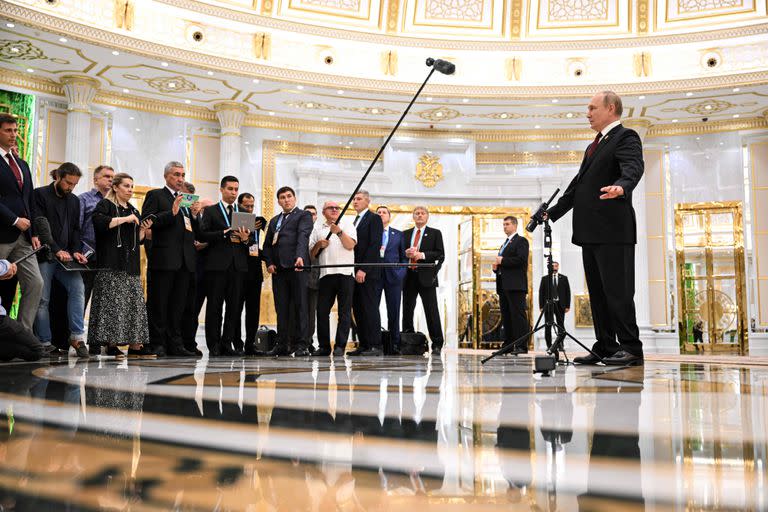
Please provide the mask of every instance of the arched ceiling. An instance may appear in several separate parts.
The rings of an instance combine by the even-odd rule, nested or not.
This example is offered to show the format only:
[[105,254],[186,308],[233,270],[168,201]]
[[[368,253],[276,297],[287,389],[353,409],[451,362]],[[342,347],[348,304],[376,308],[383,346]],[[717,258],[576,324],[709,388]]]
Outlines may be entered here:
[[768,0],[669,0],[620,2],[608,0],[575,2],[504,0],[466,0],[462,2],[374,0],[212,0],[0,0],[0,64],[8,85],[36,79],[39,90],[61,92],[60,77],[72,73],[99,79],[101,100],[110,104],[129,105],[131,98],[163,102],[208,115],[216,102],[233,101],[247,105],[251,116],[374,127],[392,126],[426,73],[425,56],[449,59],[457,64],[456,76],[435,75],[407,120],[410,127],[461,130],[584,129],[584,104],[593,91],[611,87],[625,97],[625,117],[661,124],[763,119],[768,108]]

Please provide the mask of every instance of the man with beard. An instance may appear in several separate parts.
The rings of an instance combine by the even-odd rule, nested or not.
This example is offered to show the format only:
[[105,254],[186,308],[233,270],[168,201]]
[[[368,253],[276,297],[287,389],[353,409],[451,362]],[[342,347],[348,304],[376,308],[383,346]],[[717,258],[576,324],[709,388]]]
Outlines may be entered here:
[[79,263],[86,264],[87,260],[81,252],[80,221],[80,202],[72,192],[77,185],[82,174],[80,170],[74,163],[65,162],[53,174],[55,181],[49,185],[35,189],[33,193],[36,215],[47,219],[51,229],[50,250],[53,257],[50,261],[40,261],[39,266],[43,281],[43,290],[35,321],[35,330],[44,347],[52,344],[49,304],[54,280],[58,281],[67,290],[67,316],[70,333],[69,343],[75,350],[78,357],[88,358],[88,352],[84,339],[84,283],[78,272],[68,272],[62,264],[75,260]]

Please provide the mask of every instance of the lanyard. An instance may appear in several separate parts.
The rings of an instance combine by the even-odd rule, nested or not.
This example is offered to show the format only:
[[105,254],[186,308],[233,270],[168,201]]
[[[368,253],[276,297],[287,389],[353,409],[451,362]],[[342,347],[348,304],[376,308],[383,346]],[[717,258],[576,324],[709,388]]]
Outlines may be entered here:
[[[231,226],[231,222],[223,205],[222,201],[219,202],[219,207],[228,228],[232,227]],[[235,204],[233,208],[234,213],[235,212],[239,212],[239,210],[236,204]]]

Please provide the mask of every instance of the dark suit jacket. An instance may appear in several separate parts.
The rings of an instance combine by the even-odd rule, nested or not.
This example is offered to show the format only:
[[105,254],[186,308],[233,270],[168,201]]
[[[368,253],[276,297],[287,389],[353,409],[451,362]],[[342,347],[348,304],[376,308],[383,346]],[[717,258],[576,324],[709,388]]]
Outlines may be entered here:
[[224,235],[224,230],[228,229],[228,222],[217,203],[204,209],[203,215],[199,225],[198,240],[209,243],[207,249],[206,260],[204,268],[207,271],[225,271],[232,267],[239,272],[248,272],[248,243],[232,243],[228,234]]
[[[53,182],[51,184],[35,189],[33,194],[35,215],[39,217],[45,217],[50,225],[52,236],[49,242],[52,255],[61,250],[67,251],[71,254],[82,251],[80,232],[80,202],[76,195],[71,193],[65,196],[67,219],[63,218],[60,211],[55,206],[60,198],[56,194]],[[62,235],[65,223],[68,224],[68,240],[66,246],[61,246]]]
[[[0,158],[0,243],[11,243],[17,240],[21,231],[12,225],[19,216],[32,221],[36,215],[33,197],[33,179],[28,164],[19,158],[15,159],[22,173],[23,187],[21,191],[6,158]],[[27,237],[35,235],[31,227],[26,233]]]
[[183,268],[190,272],[194,272],[196,267],[196,252],[194,248],[195,232],[198,228],[198,219],[191,219],[193,231],[188,231],[185,226],[184,217],[188,215],[188,210],[182,208],[177,216],[173,216],[172,209],[174,199],[167,187],[148,191],[143,204],[142,217],[153,213],[157,217],[154,221],[152,227],[152,236],[151,251],[148,251],[148,270],[165,270],[174,271]]
[[277,244],[273,245],[274,235],[280,213],[270,220],[264,240],[262,255],[267,266],[274,265],[279,268],[286,268],[293,267],[297,258],[301,257],[305,265],[310,265],[309,252],[309,238],[313,228],[312,215],[307,211],[296,208],[283,220],[279,234]]
[[[407,263],[408,259],[405,255],[406,242],[402,232],[396,229],[389,227],[389,238],[384,255],[383,262],[388,263]],[[401,284],[406,275],[407,267],[400,267],[398,268],[387,268],[383,269],[383,280],[386,285],[397,284]]]
[[524,291],[527,292],[528,288],[527,271],[528,267],[529,245],[528,240],[523,236],[516,234],[507,245],[501,255],[502,261],[496,271],[496,290]]
[[[548,210],[549,217],[555,222],[573,207],[573,231],[572,242],[576,245],[601,244],[636,244],[636,226],[635,213],[632,206],[632,192],[643,175],[644,165],[641,140],[635,131],[618,125],[603,138],[590,158],[585,155],[579,171],[556,204]],[[624,197],[605,200],[599,199],[601,187],[616,185],[624,187]]]
[[[355,263],[380,263],[382,260],[380,256],[380,250],[383,231],[383,224],[380,217],[374,212],[368,211],[358,222],[356,226],[357,234],[357,242],[354,249],[355,257]],[[382,273],[380,268],[360,268],[356,267],[354,271],[363,270],[366,274],[366,281],[380,279]]]
[[[252,280],[263,281],[263,268],[262,270],[263,253],[260,251],[258,256],[250,256],[250,253],[247,258],[248,266],[248,278]],[[251,245],[256,245],[255,232],[252,232],[247,245],[250,249]],[[264,236],[263,232],[259,233],[261,240]],[[266,227],[262,227],[262,231],[266,230]]]
[[[420,247],[419,251],[424,253],[425,259],[417,263],[437,263],[436,268],[419,268],[416,270],[420,284],[424,287],[438,287],[438,281],[437,275],[442,265],[445,258],[442,234],[440,230],[426,226],[422,233]],[[411,240],[413,236],[415,228],[411,228],[403,232],[404,241],[405,247],[410,247]]]
[[[571,290],[567,276],[557,273],[557,295],[560,306],[564,309],[566,308],[570,308],[571,304]],[[539,308],[543,309],[546,297],[546,281],[547,277],[546,275],[542,277],[539,288]]]

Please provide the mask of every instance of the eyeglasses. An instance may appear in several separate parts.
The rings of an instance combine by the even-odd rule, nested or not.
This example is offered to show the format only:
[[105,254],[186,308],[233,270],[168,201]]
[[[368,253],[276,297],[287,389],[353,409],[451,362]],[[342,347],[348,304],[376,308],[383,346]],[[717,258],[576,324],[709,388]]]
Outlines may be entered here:
[[330,206],[325,208],[327,210],[341,210],[341,208],[337,206]]

